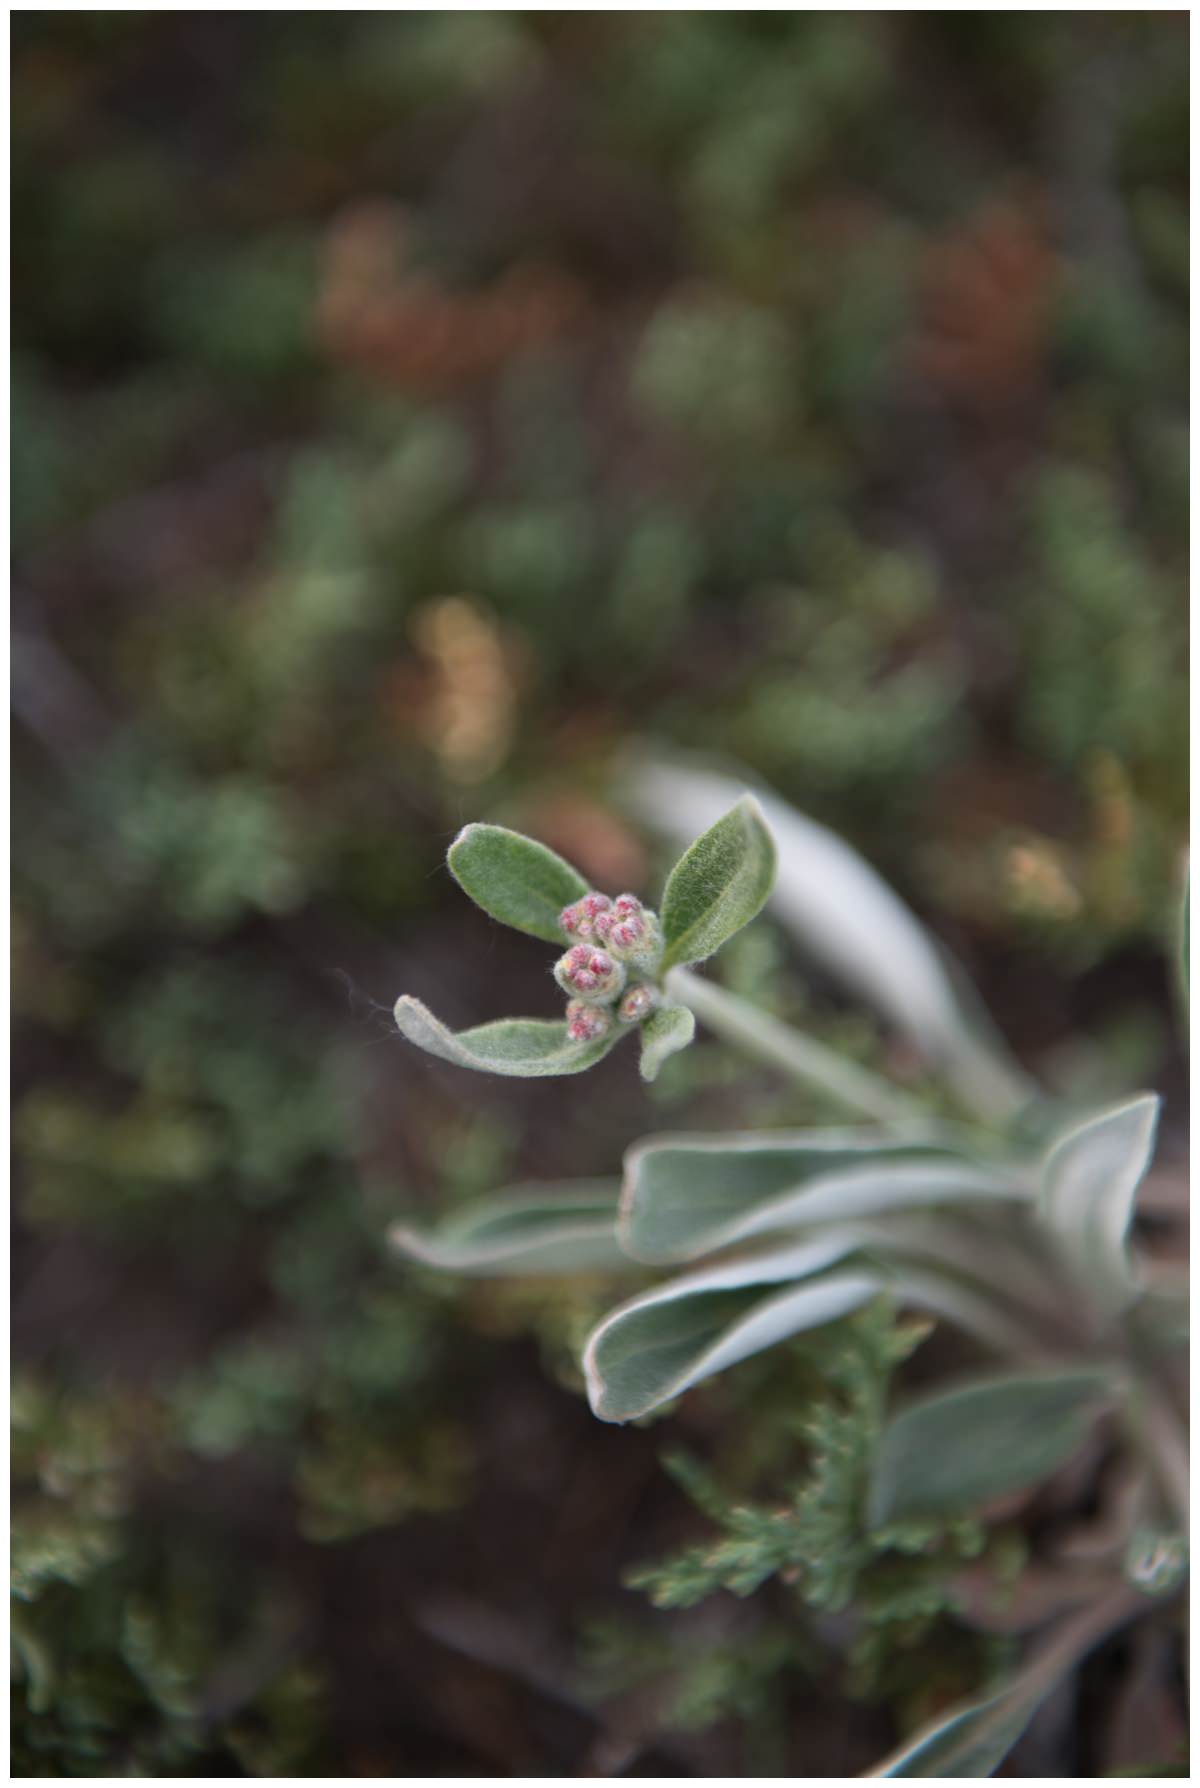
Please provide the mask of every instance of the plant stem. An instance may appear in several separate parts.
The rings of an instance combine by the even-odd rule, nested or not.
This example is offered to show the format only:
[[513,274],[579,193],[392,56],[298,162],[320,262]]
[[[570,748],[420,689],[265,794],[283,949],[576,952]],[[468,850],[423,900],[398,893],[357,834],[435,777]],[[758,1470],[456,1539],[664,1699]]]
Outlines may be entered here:
[[1159,1387],[1142,1378],[1135,1388],[1129,1404],[1129,1419],[1137,1441],[1168,1508],[1184,1534],[1188,1534],[1190,1523],[1189,1447],[1187,1438],[1166,1396]]
[[1078,1613],[1064,1620],[1048,1641],[1035,1651],[1019,1673],[1017,1682],[1042,1679],[1051,1684],[1079,1662],[1110,1634],[1146,1608],[1146,1598],[1122,1582]]
[[832,1051],[724,989],[681,967],[669,970],[665,982],[668,993],[688,1006],[709,1029],[799,1081],[813,1086],[859,1115],[883,1122],[929,1116],[923,1107],[872,1073],[847,1062]]

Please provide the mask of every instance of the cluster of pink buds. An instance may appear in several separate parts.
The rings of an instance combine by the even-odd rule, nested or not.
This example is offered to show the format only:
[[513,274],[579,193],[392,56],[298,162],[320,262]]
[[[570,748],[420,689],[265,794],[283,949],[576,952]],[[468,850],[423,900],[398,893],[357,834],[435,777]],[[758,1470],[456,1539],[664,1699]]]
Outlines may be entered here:
[[[612,1004],[619,1000],[615,1015],[622,1025],[641,1025],[659,1006],[659,995],[655,985],[663,944],[656,917],[632,894],[620,894],[615,900],[602,893],[591,891],[561,911],[560,925],[572,945],[555,966],[555,978],[571,999],[566,1011],[568,1036],[577,1043],[596,1041],[609,1033],[613,1020]],[[627,987],[627,971],[645,978]]]
[[646,910],[635,894],[617,894],[617,899],[596,918],[596,934],[614,949],[630,951],[646,940]]
[[569,1001],[566,1011],[567,1033],[573,1042],[593,1042],[606,1035],[611,1026],[612,1021],[610,1012],[605,1007],[589,1004],[580,1000]]
[[576,944],[555,965],[555,976],[564,991],[581,996],[584,1000],[597,1003],[609,1003],[619,995],[625,983],[625,970],[607,951],[587,944]]
[[597,892],[590,892],[577,902],[565,908],[560,915],[560,923],[566,935],[586,941],[597,935],[603,935],[599,929],[599,920],[606,915],[613,904],[608,896]]

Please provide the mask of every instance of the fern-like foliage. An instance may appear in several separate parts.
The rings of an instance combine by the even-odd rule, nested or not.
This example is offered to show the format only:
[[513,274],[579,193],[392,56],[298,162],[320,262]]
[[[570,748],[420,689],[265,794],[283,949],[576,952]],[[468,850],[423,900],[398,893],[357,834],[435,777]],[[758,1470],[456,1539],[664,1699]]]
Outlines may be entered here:
[[668,1469],[718,1534],[635,1570],[625,1580],[663,1610],[691,1607],[722,1589],[746,1598],[772,1579],[782,1580],[813,1613],[837,1613],[853,1603],[861,1621],[848,1658],[850,1686],[862,1694],[874,1694],[887,1674],[891,1650],[911,1648],[939,1618],[955,1612],[954,1575],[964,1560],[980,1555],[987,1541],[983,1526],[968,1518],[911,1521],[872,1528],[866,1514],[866,1491],[880,1433],[891,1374],[926,1334],[924,1325],[898,1322],[882,1301],[841,1324],[820,1340],[816,1387],[794,1420],[793,1484],[783,1496],[751,1500],[724,1489],[714,1471],[680,1451],[664,1459]]

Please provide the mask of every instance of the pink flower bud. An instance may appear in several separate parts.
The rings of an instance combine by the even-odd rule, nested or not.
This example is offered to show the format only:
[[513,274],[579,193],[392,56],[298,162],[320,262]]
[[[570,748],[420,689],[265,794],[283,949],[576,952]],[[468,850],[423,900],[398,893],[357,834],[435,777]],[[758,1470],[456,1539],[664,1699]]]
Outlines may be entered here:
[[609,949],[617,959],[631,964],[653,974],[661,949],[661,941],[658,931],[656,917],[632,894],[624,894],[619,896],[597,922],[597,929]]
[[607,1009],[576,1000],[569,1003],[566,1010],[566,1024],[569,1037],[575,1042],[589,1042],[597,1040],[605,1035],[611,1026],[611,1015]]
[[589,939],[598,933],[598,919],[607,913],[612,903],[607,895],[593,891],[584,896],[577,902],[563,909],[560,915],[560,923],[567,936]]
[[619,994],[625,982],[625,969],[605,951],[587,944],[576,944],[555,965],[555,976],[564,991],[582,996],[590,1001],[607,1003]]
[[644,924],[642,904],[632,895],[625,894],[618,897],[595,921],[596,934],[606,941],[612,941],[623,927],[622,935],[635,942],[642,934],[638,928]]
[[621,1020],[628,1024],[641,1023],[654,1009],[657,1002],[652,989],[640,983],[629,989],[621,1001],[618,1011]]

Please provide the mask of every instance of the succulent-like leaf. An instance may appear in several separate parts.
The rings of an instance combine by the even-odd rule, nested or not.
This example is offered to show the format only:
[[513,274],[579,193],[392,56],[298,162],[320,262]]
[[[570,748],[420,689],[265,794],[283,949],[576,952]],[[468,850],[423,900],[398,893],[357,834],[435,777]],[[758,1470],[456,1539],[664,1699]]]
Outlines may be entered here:
[[663,968],[703,961],[758,914],[770,894],[775,875],[776,849],[757,803],[747,795],[692,844],[670,873],[663,898],[661,920],[665,946]]
[[881,1439],[873,1473],[869,1504],[869,1518],[875,1527],[913,1516],[968,1510],[995,1497],[1037,1482],[1065,1462],[1085,1438],[1089,1425],[1113,1387],[1110,1373],[1098,1368],[978,1378],[910,1404],[890,1421]]
[[931,1128],[912,1132],[910,1140],[854,1129],[742,1134],[738,1137],[660,1136],[635,1144],[626,1154],[620,1226],[623,1246],[636,1258],[656,1263],[687,1260],[764,1233],[933,1204],[1030,1198],[1030,1189],[1015,1172],[971,1158]]
[[[985,1115],[1006,1116],[1036,1098],[1038,1090],[1011,1058],[976,995],[904,903],[848,844],[774,795],[760,794],[761,809],[778,851],[778,874],[771,900],[772,910],[812,955],[912,1039],[926,1059],[939,1068],[964,1100]],[[713,822],[745,783],[697,766],[651,759],[632,766],[623,781],[637,814],[673,838],[684,839]]]
[[655,1012],[641,1025],[641,1048],[640,1071],[643,1079],[651,1083],[656,1077],[663,1062],[671,1055],[685,1048],[692,1042],[695,1032],[695,1017],[687,1007],[679,1005],[666,1005]]
[[399,1223],[389,1230],[389,1240],[399,1251],[426,1265],[474,1276],[492,1276],[628,1269],[633,1265],[619,1248],[615,1235],[617,1185],[611,1180],[572,1182],[568,1187],[516,1187],[451,1214],[435,1231],[422,1231]]
[[1059,1139],[1047,1154],[1037,1213],[1055,1237],[1068,1266],[1095,1305],[1107,1315],[1118,1311],[1135,1296],[1139,1287],[1128,1257],[1126,1240],[1137,1188],[1151,1160],[1160,1101],[1155,1095],[1144,1095],[1092,1117]]
[[[814,1278],[858,1247],[858,1237],[832,1233],[817,1240],[772,1250],[689,1274],[638,1296],[611,1312],[590,1335],[583,1358],[593,1412],[602,1419],[623,1422],[641,1416],[706,1378],[792,1334],[828,1322],[868,1301],[885,1283],[881,1274],[854,1271]],[[782,1281],[805,1281],[783,1292],[763,1290]]]
[[492,917],[513,928],[552,943],[562,943],[564,936],[559,920],[562,909],[580,899],[589,890],[586,881],[570,864],[540,843],[508,829],[490,824],[474,823],[466,826],[451,845],[447,857],[448,868],[465,892]]
[[454,1034],[420,1002],[410,996],[401,996],[393,1009],[397,1025],[406,1038],[432,1054],[457,1065],[480,1071],[516,1077],[545,1077],[580,1073],[598,1062],[619,1038],[615,1028],[602,1038],[580,1043],[569,1038],[564,1020],[502,1019]]

